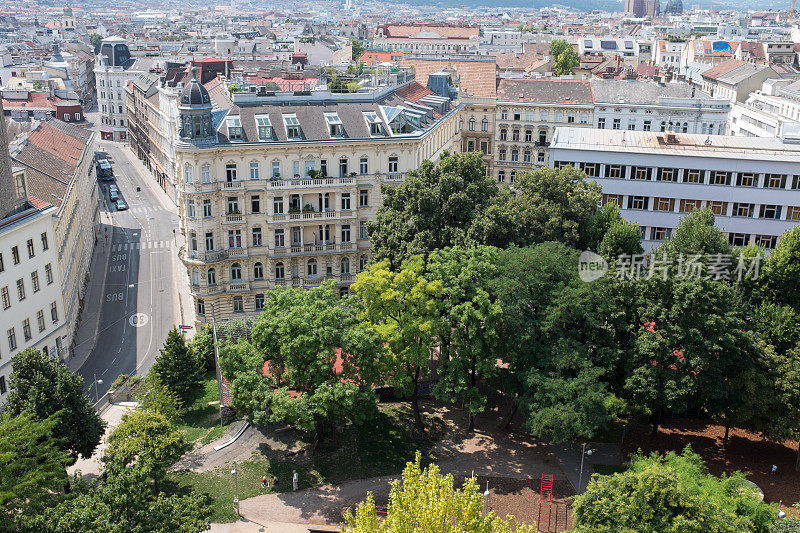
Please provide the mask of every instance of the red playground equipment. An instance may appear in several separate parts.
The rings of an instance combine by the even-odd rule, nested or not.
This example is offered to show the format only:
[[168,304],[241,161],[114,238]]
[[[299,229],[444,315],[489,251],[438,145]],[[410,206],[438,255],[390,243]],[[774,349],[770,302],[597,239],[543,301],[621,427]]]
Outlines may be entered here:
[[547,507],[546,511],[548,524],[546,531],[550,531],[550,524],[552,512],[553,488],[553,474],[546,474],[542,473],[540,485],[540,496],[538,517],[537,524],[537,529],[541,530],[542,518],[542,511],[546,502]]

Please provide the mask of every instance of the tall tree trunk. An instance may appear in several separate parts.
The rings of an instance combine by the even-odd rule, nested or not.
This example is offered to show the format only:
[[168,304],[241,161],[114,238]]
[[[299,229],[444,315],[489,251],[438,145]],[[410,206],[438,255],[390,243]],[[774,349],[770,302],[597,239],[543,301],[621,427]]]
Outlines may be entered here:
[[723,441],[723,448],[727,448],[729,437],[729,432],[730,426],[728,422],[726,421],[724,428],[725,429]]
[[508,429],[518,409],[518,401],[513,396],[510,400],[509,412],[502,421],[497,425],[497,429]]
[[798,444],[798,452],[796,458],[795,470],[798,471],[800,471],[800,441]]
[[417,371],[413,374],[412,379],[414,390],[411,399],[415,422],[415,430],[424,436],[425,430],[421,416],[419,404],[418,385],[420,375],[420,371],[418,368]]
[[[476,387],[476,364],[474,356],[471,361],[470,376],[470,387],[475,390]],[[474,421],[475,417],[470,407],[468,410],[468,431],[474,431]]]

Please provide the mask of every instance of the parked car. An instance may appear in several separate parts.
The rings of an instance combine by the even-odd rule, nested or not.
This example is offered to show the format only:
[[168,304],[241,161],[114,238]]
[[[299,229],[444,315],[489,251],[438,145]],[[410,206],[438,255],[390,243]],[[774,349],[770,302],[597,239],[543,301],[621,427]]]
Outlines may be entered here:
[[118,199],[116,203],[117,210],[126,210],[128,209],[128,205],[126,203],[123,199]]
[[115,184],[111,184],[110,186],[109,184],[109,193],[113,192],[111,191],[118,193],[118,188]]
[[113,191],[109,191],[109,195],[110,201],[115,202],[119,199],[118,191],[114,190]]
[[114,179],[113,170],[112,166],[107,159],[101,159],[96,162],[96,171],[98,176],[104,181],[109,181]]

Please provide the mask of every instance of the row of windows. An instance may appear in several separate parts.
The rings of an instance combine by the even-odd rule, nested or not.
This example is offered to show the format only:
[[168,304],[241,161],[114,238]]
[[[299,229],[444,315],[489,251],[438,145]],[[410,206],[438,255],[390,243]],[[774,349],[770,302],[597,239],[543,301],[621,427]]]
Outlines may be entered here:
[[[301,160],[296,160],[292,162],[291,176],[296,178],[309,177],[316,173],[323,177],[330,177],[328,161],[324,159],[318,161],[312,160],[304,160],[304,174],[301,174]],[[238,165],[234,163],[227,163],[225,169],[225,177],[227,182],[233,182],[239,179]],[[350,172],[349,158],[343,157],[338,161],[338,177],[346,177],[356,172]],[[255,161],[249,163],[249,176],[251,180],[260,180],[262,176],[260,163]],[[389,156],[387,161],[388,165],[388,173],[399,173],[399,156]],[[370,169],[369,158],[365,156],[359,159],[358,166],[358,174],[367,175]],[[282,166],[280,161],[272,161],[270,178],[280,178],[282,174]],[[194,169],[192,165],[187,163],[184,167],[184,180],[190,184],[194,182]],[[211,183],[211,170],[209,165],[202,165],[201,170],[201,183]],[[319,168],[316,167],[319,162]]]
[[[521,131],[517,129],[512,130],[510,140],[508,137],[508,131],[504,128],[500,130],[500,141],[519,141],[523,140],[520,138]],[[538,144],[544,144],[547,142],[547,130],[541,129],[538,133]],[[527,128],[524,132],[524,142],[533,142],[533,130]]]
[[[241,283],[243,280],[243,272],[241,264],[237,263],[233,263],[229,269],[230,279],[230,283]],[[306,262],[306,274],[309,278],[318,276],[318,263],[316,259],[312,258]],[[284,263],[278,261],[273,268],[273,275],[276,280],[282,280],[286,279],[286,269]],[[259,281],[264,280],[264,267],[261,262],[257,262],[253,265],[252,278],[253,281]],[[215,268],[211,267],[206,270],[205,277],[208,286],[217,286],[217,272]],[[345,257],[340,260],[340,275],[346,275],[351,274],[350,258]],[[195,287],[200,285],[200,270],[195,267],[192,271],[192,283]],[[363,271],[366,267],[368,260],[367,256],[363,255],[359,257],[359,272]],[[333,265],[329,263],[326,266],[326,275],[333,276]],[[300,272],[294,272],[293,277],[297,278]]]
[[573,163],[558,161],[553,165],[557,168],[573,165],[580,169],[589,177],[600,178],[611,178],[639,180],[719,185],[734,185],[744,187],[757,187],[777,189],[784,189],[789,185],[791,189],[800,189],[800,175],[791,176],[786,174],[719,171],[696,169],[662,168],[654,167],[607,164],[604,170],[600,163]]
[[[501,109],[501,120],[507,120],[522,121],[523,113],[517,110],[510,114],[508,109]],[[565,113],[558,111],[554,112],[555,122],[564,122],[564,116],[566,116],[566,123],[574,123],[576,120],[576,114],[572,112]],[[549,120],[549,111],[545,110],[539,110],[539,121],[546,122]],[[528,122],[534,121],[535,112],[531,110],[526,110],[524,120]],[[588,124],[588,114],[584,113],[579,114],[581,124]],[[514,117],[509,120],[509,116]]]
[[679,213],[687,213],[702,207],[708,207],[715,215],[752,218],[756,216],[763,219],[782,220],[782,214],[786,214],[786,220],[793,220],[800,221],[800,206],[785,206],[770,204],[764,204],[758,205],[753,203],[716,201],[706,201],[695,199],[683,199],[629,195],[625,204],[623,195],[615,194],[603,194],[602,204],[612,203],[628,209],[661,211],[666,212],[674,212],[677,205]]
[[[19,348],[15,326],[7,329],[7,336],[9,352],[13,352]],[[22,331],[23,342],[29,342],[32,338],[32,332],[30,319],[26,318],[22,322],[21,332]],[[37,326],[40,333],[45,331],[46,327],[44,310],[38,310],[36,318]],[[50,304],[51,322],[56,325],[59,321],[57,305],[55,301]]]
[[[319,225],[319,233],[310,232],[314,239],[313,244],[335,244],[335,240],[332,238],[331,225]],[[234,249],[243,248],[242,229],[228,230],[228,249]],[[291,228],[292,246],[303,246],[304,229],[297,226]],[[274,229],[274,241],[276,249],[286,247],[286,237],[284,229]],[[251,233],[253,247],[263,246],[263,233],[261,227],[253,227]],[[347,224],[341,226],[340,235],[340,243],[352,243],[351,225]],[[207,252],[216,251],[213,231],[205,232],[205,247]],[[195,232],[190,232],[190,248],[194,255],[198,252],[198,240]],[[359,239],[365,239],[369,238],[367,223],[364,219],[359,226]],[[306,239],[310,236],[305,234]]]
[[[667,129],[678,132],[687,133],[689,126],[689,122],[683,122],[661,121],[659,126],[661,132],[665,132]],[[715,132],[713,123],[703,123],[702,133],[714,134],[716,133],[723,134],[725,130],[725,125],[720,123],[717,127],[717,131]],[[651,120],[643,120],[642,131],[652,131],[653,124]],[[616,130],[621,130],[621,118],[614,118],[612,121],[611,129]],[[600,117],[597,121],[597,129],[606,129],[606,117]],[[629,119],[627,123],[627,130],[636,130],[637,123],[635,119]]]
[[[16,245],[11,247],[11,259],[13,264],[17,265],[21,263],[21,256],[19,246]],[[32,239],[27,239],[26,244],[27,257],[30,259],[35,257],[36,251],[33,237]],[[40,236],[42,251],[47,251],[49,248],[48,234],[44,231]],[[0,254],[0,272],[5,271],[5,265],[2,251]]]
[[[11,307],[11,300],[9,286],[0,287],[0,302],[4,311]],[[16,292],[18,301],[23,301],[26,297],[26,290],[24,278],[21,278],[16,281]],[[39,292],[40,288],[39,274],[37,269],[31,273],[31,285],[33,293]],[[48,263],[45,267],[45,271],[46,281],[48,285],[53,284],[52,265]]]
[[[332,212],[331,206],[332,193],[318,193],[317,211],[312,203],[307,202],[302,206],[300,194],[294,194],[289,197],[287,207],[289,213],[304,211],[315,212]],[[227,198],[226,215],[241,214],[239,197],[231,196]],[[253,194],[250,198],[250,213],[255,214],[262,213],[261,197]],[[341,211],[350,211],[352,207],[350,193],[340,193],[340,200]],[[207,218],[213,216],[212,199],[203,199],[202,204],[202,217]],[[284,200],[282,196],[273,198],[273,214],[284,214]],[[359,193],[359,207],[369,207],[369,190],[363,188]],[[196,204],[194,199],[188,199],[186,212],[189,218],[196,218]]]
[[[500,148],[498,151],[498,160],[501,161],[520,162],[520,150],[516,149],[510,149],[510,159],[506,159],[509,153],[506,148]],[[532,152],[529,150],[522,151],[522,163],[531,163]],[[543,151],[537,151],[537,163],[544,163],[545,159],[545,155]]]
[[[753,235],[751,240],[751,234],[739,233],[728,233],[728,239],[730,244],[734,246],[747,246],[751,241],[756,245],[768,249],[774,249],[777,244],[778,237],[774,235]],[[641,232],[642,238],[657,241],[662,241],[671,237],[673,229],[666,227],[642,227]]]
[[[100,82],[100,86],[103,87],[105,86],[105,81],[101,77]],[[116,87],[121,87],[121,83],[119,79],[117,79],[116,82]],[[112,86],[111,82],[109,82],[108,86],[110,87]]]

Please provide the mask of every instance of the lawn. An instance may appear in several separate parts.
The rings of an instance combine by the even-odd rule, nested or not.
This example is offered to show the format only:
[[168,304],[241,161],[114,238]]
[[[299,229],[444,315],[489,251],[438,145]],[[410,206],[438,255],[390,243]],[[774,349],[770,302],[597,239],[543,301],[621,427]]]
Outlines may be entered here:
[[207,444],[222,436],[224,430],[220,424],[219,409],[219,395],[215,372],[211,371],[205,374],[197,393],[185,410],[184,414],[178,422],[179,429],[183,430],[187,442],[191,443],[200,440],[201,444]]
[[[408,460],[413,460],[416,449],[422,452],[424,462],[428,462],[430,449],[444,431],[445,421],[439,416],[427,416],[428,437],[423,440],[415,440],[409,435],[413,416],[409,407],[402,403],[381,404],[375,420],[362,426],[349,426],[320,444],[316,450],[309,451],[305,459],[295,462],[261,456],[254,452],[253,459],[237,464],[240,500],[267,493],[260,485],[262,476],[276,476],[277,484],[269,492],[285,492],[291,490],[291,470],[298,470],[301,488],[331,483],[337,484],[347,480],[366,478],[400,473]],[[213,503],[212,522],[230,522],[236,520],[236,514],[231,504],[235,495],[235,479],[230,473],[232,465],[204,473],[178,472],[169,475],[179,491],[181,487],[191,487],[200,492],[208,493]],[[199,420],[207,420],[198,414]]]

